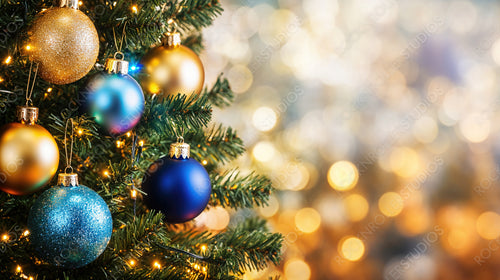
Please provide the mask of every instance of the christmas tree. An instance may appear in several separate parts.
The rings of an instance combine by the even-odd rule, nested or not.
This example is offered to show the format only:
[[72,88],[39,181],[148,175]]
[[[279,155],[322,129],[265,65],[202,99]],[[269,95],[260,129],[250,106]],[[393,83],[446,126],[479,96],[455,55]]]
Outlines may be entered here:
[[[203,49],[202,30],[224,11],[217,0],[162,0],[108,1],[102,0],[68,1],[0,0],[0,125],[0,203],[0,272],[3,279],[240,279],[246,270],[261,269],[280,261],[282,236],[269,230],[265,221],[246,209],[266,205],[273,188],[268,178],[254,173],[245,174],[227,165],[245,151],[242,141],[233,129],[211,122],[212,108],[229,106],[234,97],[229,84],[222,74],[203,90],[203,69],[197,56]],[[233,222],[225,229],[213,231],[194,219],[201,211],[217,207],[229,208],[234,213],[244,209],[244,220]]]

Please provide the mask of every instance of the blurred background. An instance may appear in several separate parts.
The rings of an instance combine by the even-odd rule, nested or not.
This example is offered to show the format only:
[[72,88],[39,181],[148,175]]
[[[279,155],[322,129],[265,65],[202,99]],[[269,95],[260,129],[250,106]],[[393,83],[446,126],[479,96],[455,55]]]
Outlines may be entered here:
[[[259,214],[270,220],[270,226],[285,235],[284,258],[281,266],[264,271],[247,273],[244,279],[265,279],[273,274],[289,280],[327,279],[500,279],[500,205],[499,201],[500,155],[500,103],[498,76],[500,61],[500,3],[496,1],[290,0],[224,0],[226,12],[204,33],[206,48],[203,58],[209,84],[223,70],[238,95],[235,106],[216,112],[216,120],[238,129],[248,148],[246,156],[234,164],[247,171],[255,170],[270,177],[278,191],[272,198],[268,207],[259,209]],[[244,211],[229,213],[222,209],[216,208],[204,214],[207,226],[215,230],[222,229],[249,214]]]

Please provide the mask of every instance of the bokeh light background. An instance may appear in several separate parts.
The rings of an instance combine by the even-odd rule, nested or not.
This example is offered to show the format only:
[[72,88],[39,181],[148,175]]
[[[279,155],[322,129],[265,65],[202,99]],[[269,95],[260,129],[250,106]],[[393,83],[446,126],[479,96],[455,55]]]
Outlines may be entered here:
[[[245,274],[245,279],[264,279],[275,274],[289,280],[324,279],[499,279],[500,271],[500,166],[500,94],[498,81],[500,60],[500,1],[360,0],[222,0],[226,11],[205,34],[206,51],[203,56],[208,81],[214,81],[219,72],[224,71],[238,96],[235,106],[215,112],[217,120],[238,129],[248,148],[245,157],[233,163],[245,171],[255,170],[269,176],[279,191],[271,199],[268,207],[259,209],[259,214],[270,220],[270,226],[285,236],[283,262],[279,267]],[[220,230],[249,214],[244,211],[230,212],[216,207],[201,217],[209,228]]]

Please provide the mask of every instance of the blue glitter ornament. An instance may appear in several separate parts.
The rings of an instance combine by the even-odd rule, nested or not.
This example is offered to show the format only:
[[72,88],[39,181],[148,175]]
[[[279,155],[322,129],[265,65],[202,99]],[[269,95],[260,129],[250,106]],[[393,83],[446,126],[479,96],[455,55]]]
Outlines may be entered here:
[[145,104],[144,95],[141,87],[132,77],[128,75],[128,61],[117,59],[108,59],[106,63],[105,72],[99,73],[91,77],[87,85],[82,93],[84,109],[109,133],[113,135],[120,135],[134,128],[139,121],[143,113]]
[[99,257],[105,249],[111,237],[113,226],[111,213],[105,201],[94,191],[78,183],[76,174],[72,173],[68,174],[59,174],[59,181],[58,185],[47,190],[37,199],[30,211],[28,221],[28,227],[30,231],[30,242],[43,260],[53,265],[69,268],[77,268],[87,265]]
[[146,194],[144,197],[144,202],[149,208],[161,211],[165,216],[167,222],[172,223],[182,223],[193,219],[201,213],[206,207],[209,201],[211,193],[211,183],[210,178],[206,170],[200,163],[193,159],[189,158],[189,145],[185,143],[176,143],[171,145],[170,156],[162,158],[151,165],[142,182],[142,189]]

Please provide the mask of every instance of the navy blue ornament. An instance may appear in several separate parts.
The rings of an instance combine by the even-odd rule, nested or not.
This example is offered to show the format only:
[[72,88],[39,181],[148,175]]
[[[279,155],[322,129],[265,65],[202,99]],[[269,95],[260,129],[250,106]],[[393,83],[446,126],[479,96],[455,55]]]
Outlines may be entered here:
[[65,174],[59,174],[59,181],[58,185],[47,190],[37,199],[30,211],[28,221],[28,227],[30,231],[30,242],[43,260],[53,265],[68,268],[77,268],[85,266],[99,257],[104,251],[112,235],[113,223],[110,211],[105,201],[94,191],[78,183],[76,174]]
[[199,215],[206,207],[209,201],[212,189],[210,178],[206,170],[200,163],[193,159],[189,158],[189,145],[185,143],[176,143],[171,145],[170,156],[161,158],[150,166],[142,182],[142,189],[146,194],[144,197],[144,202],[149,208],[161,211],[165,216],[166,221],[170,223],[182,223],[193,219]]
[[120,135],[134,128],[139,121],[143,113],[145,104],[144,95],[141,87],[128,73],[128,61],[117,59],[108,59],[106,63],[105,72],[98,73],[91,77],[82,94],[85,110],[109,133],[113,135]]

